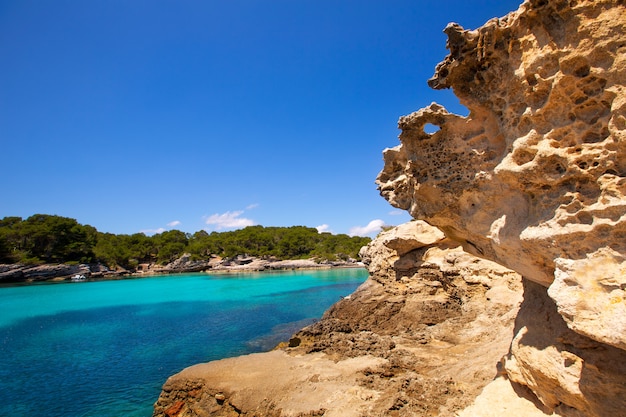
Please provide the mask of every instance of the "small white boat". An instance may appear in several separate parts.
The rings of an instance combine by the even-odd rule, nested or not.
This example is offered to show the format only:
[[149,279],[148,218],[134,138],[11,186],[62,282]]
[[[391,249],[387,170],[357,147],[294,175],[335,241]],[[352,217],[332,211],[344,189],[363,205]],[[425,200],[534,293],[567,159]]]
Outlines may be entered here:
[[83,275],[81,274],[77,274],[73,276],[69,279],[73,282],[85,281],[86,279],[87,278]]

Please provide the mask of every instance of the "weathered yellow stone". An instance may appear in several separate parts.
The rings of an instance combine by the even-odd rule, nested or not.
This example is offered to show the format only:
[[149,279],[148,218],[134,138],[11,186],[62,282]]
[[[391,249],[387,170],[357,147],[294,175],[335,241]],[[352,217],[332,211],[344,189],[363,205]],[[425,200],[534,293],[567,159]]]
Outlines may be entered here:
[[[412,216],[440,228],[448,238],[462,243],[467,251],[509,267],[540,286],[527,291],[506,368],[510,378],[529,387],[551,412],[569,416],[624,415],[626,387],[622,364],[626,359],[626,42],[626,3],[616,0],[526,0],[518,10],[500,19],[493,19],[476,30],[466,30],[452,23],[447,28],[449,55],[438,67],[429,84],[434,88],[451,88],[470,113],[467,117],[452,114],[436,103],[399,119],[400,145],[384,151],[385,165],[377,180],[381,194],[394,206],[408,211]],[[423,131],[427,122],[441,127],[435,134]]]

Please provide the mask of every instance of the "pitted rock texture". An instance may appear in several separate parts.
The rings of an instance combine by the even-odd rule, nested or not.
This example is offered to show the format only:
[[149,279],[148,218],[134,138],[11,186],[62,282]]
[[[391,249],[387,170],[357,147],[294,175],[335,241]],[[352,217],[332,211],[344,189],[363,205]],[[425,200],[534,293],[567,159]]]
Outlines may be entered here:
[[[500,19],[493,19],[477,30],[465,30],[455,23],[447,26],[449,56],[438,65],[429,85],[434,88],[451,88],[470,112],[467,117],[455,115],[435,103],[399,120],[401,145],[384,152],[385,165],[377,180],[382,195],[394,206],[408,210],[414,216],[440,228],[448,238],[462,243],[468,251],[520,272],[526,280],[525,299],[506,367],[510,379],[530,388],[541,402],[546,412],[566,416],[595,416],[624,415],[626,388],[622,366],[626,345],[626,2],[614,0],[528,0],[516,11]],[[441,128],[432,135],[423,131],[427,122]]]
[[[377,180],[382,195],[395,206],[442,229],[448,237],[462,242],[468,251],[495,261],[546,287],[554,285],[550,292],[569,327],[592,338],[620,348],[626,348],[626,7],[623,1],[593,0],[528,0],[518,10],[501,19],[493,19],[477,30],[466,30],[455,24],[447,26],[449,56],[438,67],[429,84],[435,88],[451,88],[471,113],[466,117],[451,114],[436,103],[399,120],[401,145],[384,152],[385,165]],[[440,126],[440,130],[432,135],[424,132],[426,122]]]
[[415,220],[383,233],[362,251],[363,259],[369,264],[370,278],[354,293],[335,304],[320,321],[300,331],[287,343],[272,352],[239,357],[193,366],[170,378],[166,383],[155,407],[155,417],[231,416],[323,416],[327,417],[372,416],[450,416],[466,407],[499,372],[496,365],[508,351],[521,298],[521,276],[494,263],[469,255],[434,228]]

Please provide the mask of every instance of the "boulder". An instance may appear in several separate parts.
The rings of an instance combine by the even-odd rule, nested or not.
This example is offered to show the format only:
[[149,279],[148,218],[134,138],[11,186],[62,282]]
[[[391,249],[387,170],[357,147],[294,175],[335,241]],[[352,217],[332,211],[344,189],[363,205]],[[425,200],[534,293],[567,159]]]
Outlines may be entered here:
[[515,333],[510,352],[506,357],[505,368],[511,380],[530,388],[548,410],[552,410],[558,415],[571,417],[586,416],[617,416],[624,415],[626,408],[626,351],[596,341],[570,329],[566,322],[557,310],[557,305],[546,293],[545,288],[530,281],[525,281],[524,299],[517,317]]
[[193,260],[191,258],[191,254],[186,253],[182,255],[182,256],[166,265],[162,268],[152,270],[158,273],[181,273],[198,272],[203,271],[209,268],[209,262],[205,261]]

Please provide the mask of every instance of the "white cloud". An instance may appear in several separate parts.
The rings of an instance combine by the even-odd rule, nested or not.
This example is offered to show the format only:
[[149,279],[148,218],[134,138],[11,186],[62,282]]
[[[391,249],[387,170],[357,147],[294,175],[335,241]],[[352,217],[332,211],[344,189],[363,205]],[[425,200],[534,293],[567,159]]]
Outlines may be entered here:
[[367,226],[356,226],[351,228],[349,232],[349,236],[367,236],[371,235],[376,234],[382,230],[382,227],[386,224],[382,219],[376,219],[369,222]]
[[251,204],[246,207],[246,210],[251,210],[256,208],[260,206],[260,204],[256,203],[252,204]]
[[139,232],[147,235],[151,235],[163,233],[167,230],[163,228],[159,228],[157,229],[148,229],[140,230]]
[[251,219],[240,217],[244,211],[234,211],[232,212],[228,211],[221,214],[214,214],[206,218],[205,223],[208,225],[214,226],[214,228],[218,230],[225,229],[236,229],[254,225],[256,223]]
[[330,226],[327,224],[323,224],[316,227],[318,233],[332,233],[332,230],[330,230]]
[[[154,229],[145,229],[138,231],[141,233],[145,233],[143,234],[150,235],[159,234],[164,232],[169,229],[161,227]],[[170,222],[165,225],[170,229],[177,226],[181,224],[181,222],[177,220]]]

